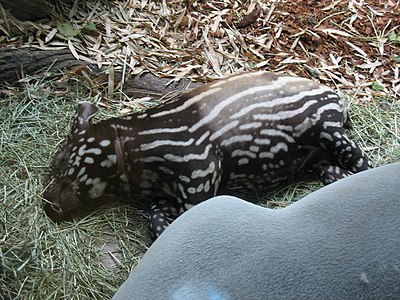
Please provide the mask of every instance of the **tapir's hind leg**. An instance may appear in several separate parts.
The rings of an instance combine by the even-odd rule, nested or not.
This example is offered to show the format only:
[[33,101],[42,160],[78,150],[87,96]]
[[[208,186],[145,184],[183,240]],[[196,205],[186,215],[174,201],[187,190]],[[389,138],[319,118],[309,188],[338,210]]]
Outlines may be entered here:
[[179,215],[178,208],[175,206],[177,205],[176,201],[171,200],[161,199],[152,203],[149,213],[149,226],[152,237],[155,240]]
[[327,132],[322,132],[320,138],[321,142],[321,146],[334,155],[337,159],[341,166],[348,171],[355,173],[363,171],[372,168],[370,161],[368,159],[358,144],[348,138],[343,129],[339,129],[330,134]]
[[371,168],[371,165],[368,159],[363,152],[358,144],[348,138],[344,132],[344,130],[335,130],[332,135],[327,131],[322,132],[320,135],[320,146],[322,147],[313,154],[313,161],[314,163],[310,169],[316,174],[325,185],[329,184],[355,173],[366,170]]
[[319,147],[313,151],[312,158],[308,162],[312,164],[306,166],[306,169],[315,174],[325,185],[329,184],[353,174],[354,173],[342,167],[337,158],[329,151],[323,148]]

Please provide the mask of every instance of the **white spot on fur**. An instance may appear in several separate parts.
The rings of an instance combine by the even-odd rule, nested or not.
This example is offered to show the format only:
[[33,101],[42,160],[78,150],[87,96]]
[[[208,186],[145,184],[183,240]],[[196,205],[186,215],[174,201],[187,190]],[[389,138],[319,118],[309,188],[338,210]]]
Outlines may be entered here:
[[123,174],[119,176],[120,180],[126,183],[130,182],[129,181],[129,180],[126,174]]
[[85,154],[85,148],[86,150],[87,146],[88,145],[84,144],[79,148],[78,152],[78,156],[83,156],[84,152]]
[[79,171],[77,175],[78,178],[84,174],[86,170],[86,167],[82,167]]
[[241,165],[248,164],[249,163],[249,159],[247,158],[242,158],[240,159],[239,159],[238,163],[239,167]]
[[256,154],[250,151],[238,149],[234,150],[231,154],[231,157],[244,156],[246,156],[254,159],[256,158]]
[[326,139],[330,141],[333,141],[333,138],[329,133],[323,132],[320,133],[320,138],[323,139],[325,138]]
[[111,141],[109,140],[103,140],[99,142],[99,145],[102,147],[106,147],[110,145]]
[[209,192],[210,188],[210,182],[208,179],[204,185],[204,190],[206,193]]
[[189,183],[190,182],[190,178],[188,177],[183,175],[179,175],[179,179],[184,182]]
[[111,160],[107,159],[105,160],[101,162],[100,161],[100,166],[102,167],[111,168],[113,166],[113,162]]
[[166,174],[170,175],[174,175],[174,172],[171,170],[163,166],[158,166],[159,171],[160,170]]
[[272,147],[271,147],[270,151],[273,153],[277,153],[282,150],[282,151],[286,152],[288,151],[288,147],[286,143],[283,143],[281,142],[276,145]]
[[249,149],[250,151],[258,153],[256,152],[258,152],[260,147],[258,146],[250,146]]
[[256,138],[254,141],[255,144],[260,145],[269,145],[271,142],[271,140],[266,138],[267,139],[264,139]]
[[194,205],[193,204],[185,203],[184,205],[186,210],[187,210],[191,209]]
[[202,169],[194,170],[191,175],[192,180],[193,179],[205,177],[214,172],[215,170],[215,163],[213,162],[211,162],[208,167],[207,169],[203,170]]
[[98,148],[91,148],[89,149],[84,152],[85,154],[89,154],[100,155],[102,152],[102,150]]
[[95,178],[92,182],[93,187],[89,190],[89,194],[92,200],[98,198],[102,196],[107,185],[107,182],[102,182],[100,178]]
[[73,166],[77,166],[77,168],[80,164],[81,156],[77,156],[75,159],[74,164],[73,162]]
[[196,191],[197,193],[201,193],[202,192],[204,188],[204,184],[202,183],[197,187]]
[[116,155],[107,155],[107,158],[114,164],[116,164]]
[[85,163],[89,164],[93,164],[94,163],[94,159],[91,157],[85,157],[84,162]]
[[270,152],[261,152],[259,155],[260,158],[268,158],[272,159],[274,158],[274,154]]
[[178,184],[177,186],[183,198],[184,199],[186,200],[188,198],[184,190],[184,189],[183,185],[178,183]]
[[189,187],[187,190],[188,193],[191,194],[195,194],[196,193],[196,189],[193,187]]

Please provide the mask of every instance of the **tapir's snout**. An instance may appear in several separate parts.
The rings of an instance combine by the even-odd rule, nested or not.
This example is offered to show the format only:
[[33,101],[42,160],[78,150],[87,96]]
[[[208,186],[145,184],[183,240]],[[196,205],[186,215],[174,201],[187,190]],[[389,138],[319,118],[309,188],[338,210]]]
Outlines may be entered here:
[[44,208],[46,214],[52,221],[56,222],[60,222],[66,220],[70,218],[72,213],[78,210],[82,206],[79,200],[74,194],[72,188],[68,186],[64,186],[60,187],[54,185],[48,187],[47,190],[43,193],[43,197],[46,202]]
[[53,221],[55,222],[59,222],[66,219],[65,215],[63,212],[62,208],[57,204],[50,203],[46,203],[44,207],[45,212],[48,217]]

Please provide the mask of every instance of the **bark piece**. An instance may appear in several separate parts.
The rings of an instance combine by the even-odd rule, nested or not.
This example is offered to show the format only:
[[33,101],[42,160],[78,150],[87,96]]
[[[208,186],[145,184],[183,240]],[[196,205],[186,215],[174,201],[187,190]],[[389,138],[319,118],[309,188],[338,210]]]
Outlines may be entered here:
[[[19,79],[26,75],[32,75],[44,71],[56,72],[61,70],[67,73],[75,67],[80,65],[84,65],[88,67],[90,77],[95,79],[101,83],[106,83],[108,76],[100,76],[105,73],[105,70],[99,70],[96,65],[86,63],[75,59],[68,49],[56,50],[42,50],[34,48],[20,48],[4,47],[0,49],[0,85],[17,85]],[[131,96],[138,94],[155,94],[161,96],[173,92],[193,88],[201,85],[186,79],[172,82],[172,78],[161,78],[150,73],[145,73],[127,78],[124,83],[123,90],[126,95]],[[116,70],[115,77],[116,84],[120,82],[122,77],[121,73]]]
[[28,20],[37,20],[45,17],[49,15],[50,11],[50,6],[49,1],[43,0],[34,0],[36,1],[28,0],[2,0],[1,5],[6,9],[10,11],[12,15],[18,19],[23,21]]

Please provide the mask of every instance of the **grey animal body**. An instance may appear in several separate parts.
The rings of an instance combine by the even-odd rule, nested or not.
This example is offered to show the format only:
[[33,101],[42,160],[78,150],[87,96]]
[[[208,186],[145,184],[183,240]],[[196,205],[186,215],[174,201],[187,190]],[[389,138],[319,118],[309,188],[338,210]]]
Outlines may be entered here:
[[349,299],[379,299],[396,300],[400,298],[400,162],[350,176],[325,187],[282,209],[267,209],[230,196],[219,196],[200,204],[178,218],[151,246],[112,300],[148,299],[155,300],[171,300],[180,299],[203,300],[215,299],[224,300],[249,299],[255,300],[278,299],[292,300]]
[[218,194],[238,195],[266,191],[283,182],[287,182],[306,172],[314,173],[326,184],[360,171],[370,168],[370,164],[359,146],[348,138],[343,130],[346,123],[346,111],[337,94],[325,86],[307,79],[265,72],[252,72],[226,78],[203,86],[183,95],[176,100],[144,112],[106,120],[93,124],[89,121],[98,110],[93,104],[83,103],[78,105],[74,124],[70,134],[56,153],[51,165],[47,181],[48,187],[44,195],[48,202],[45,206],[46,213],[54,220],[62,220],[81,207],[106,194],[126,195],[150,204],[149,222],[152,235],[156,238],[179,215],[193,206]]

